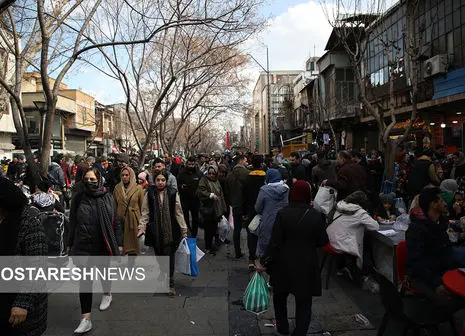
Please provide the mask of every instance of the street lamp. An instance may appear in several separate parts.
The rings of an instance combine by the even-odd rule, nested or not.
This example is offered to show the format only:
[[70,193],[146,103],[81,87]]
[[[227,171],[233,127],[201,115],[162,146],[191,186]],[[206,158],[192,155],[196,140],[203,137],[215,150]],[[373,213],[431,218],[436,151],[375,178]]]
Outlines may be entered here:
[[40,134],[41,141],[40,150],[42,150],[44,139],[43,140],[44,135],[45,119],[46,112],[48,108],[47,103],[43,101],[33,101],[34,104],[37,108],[39,112],[41,117]]
[[255,62],[267,75],[267,103],[268,123],[268,135],[269,151],[271,150],[272,146],[272,122],[271,101],[271,90],[270,81],[269,60],[269,51],[267,46],[266,49],[267,53],[266,54],[267,58],[266,65],[266,69],[250,54],[248,54]]

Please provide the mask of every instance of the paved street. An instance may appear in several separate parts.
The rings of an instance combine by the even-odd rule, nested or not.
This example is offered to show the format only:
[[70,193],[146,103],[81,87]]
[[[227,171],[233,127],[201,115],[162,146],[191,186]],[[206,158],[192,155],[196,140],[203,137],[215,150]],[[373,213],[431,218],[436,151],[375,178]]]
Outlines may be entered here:
[[[171,335],[187,336],[191,335],[228,336],[246,336],[273,335],[274,329],[264,325],[274,323],[274,314],[271,306],[269,311],[257,317],[245,311],[235,301],[240,299],[249,279],[246,259],[239,261],[233,259],[233,245],[223,245],[216,256],[206,255],[199,264],[200,276],[196,278],[176,274],[178,297],[170,298],[165,295],[135,294],[115,294],[111,308],[105,312],[98,311],[100,296],[95,294],[92,313],[93,331],[87,335]],[[323,296],[314,299],[312,323],[308,335],[372,336],[376,334],[376,328],[380,322],[384,311],[378,296],[354,287],[345,280],[334,276],[330,283],[330,289],[324,292]],[[70,335],[79,322],[80,312],[78,294],[52,294],[49,299],[49,308],[48,329],[45,335],[52,336]],[[356,322],[354,315],[360,312],[370,320],[370,325],[363,326]],[[384,335],[400,335],[394,325]],[[289,300],[289,313],[292,319],[294,315],[293,301]],[[446,336],[450,330],[446,324],[442,329]],[[244,252],[246,244],[245,236],[242,242]],[[202,239],[198,246],[204,248]]]

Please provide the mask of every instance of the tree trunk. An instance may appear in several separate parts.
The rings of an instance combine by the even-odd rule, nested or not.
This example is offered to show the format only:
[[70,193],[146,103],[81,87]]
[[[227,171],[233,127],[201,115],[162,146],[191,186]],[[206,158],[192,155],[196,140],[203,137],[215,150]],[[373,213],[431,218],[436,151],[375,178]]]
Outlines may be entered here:
[[46,113],[45,123],[42,138],[43,136],[43,142],[41,148],[41,155],[40,162],[42,171],[45,175],[48,173],[51,151],[51,141],[54,119],[56,108],[56,99],[54,99],[52,103],[48,104],[48,109]]
[[397,150],[398,152],[398,142],[394,140],[394,141],[389,139],[384,145],[384,158],[385,176],[385,180],[390,180],[393,178],[395,169]]

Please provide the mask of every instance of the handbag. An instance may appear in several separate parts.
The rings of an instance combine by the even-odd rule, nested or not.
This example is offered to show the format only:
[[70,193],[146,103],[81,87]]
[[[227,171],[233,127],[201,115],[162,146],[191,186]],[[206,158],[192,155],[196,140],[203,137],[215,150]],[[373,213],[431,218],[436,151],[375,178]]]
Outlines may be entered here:
[[315,210],[326,215],[330,212],[336,202],[337,195],[337,191],[333,188],[326,186],[320,186],[319,188],[316,196],[313,203],[314,207]]

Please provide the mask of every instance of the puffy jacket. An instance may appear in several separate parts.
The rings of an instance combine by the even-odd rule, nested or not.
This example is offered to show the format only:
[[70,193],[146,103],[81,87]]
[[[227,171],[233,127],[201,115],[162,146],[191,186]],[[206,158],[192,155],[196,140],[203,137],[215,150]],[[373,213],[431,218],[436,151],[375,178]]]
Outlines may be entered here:
[[452,252],[452,245],[447,234],[448,220],[444,217],[440,218],[439,223],[435,223],[425,215],[421,208],[417,207],[412,210],[410,214],[411,223],[406,233],[407,255],[407,270],[410,276],[423,283],[433,290],[442,284],[442,276],[447,271],[455,268],[453,263]]
[[256,213],[262,215],[258,231],[258,248],[259,256],[262,256],[265,252],[270,240],[277,213],[287,205],[288,205],[289,193],[289,187],[283,182],[279,182],[275,183],[271,183],[261,187],[255,206]]
[[[101,226],[98,219],[98,206],[95,197],[90,196],[86,192],[80,191],[73,198],[71,205],[69,232],[67,233],[68,239],[68,245],[71,249],[71,255],[109,255],[108,249],[105,243]],[[108,212],[113,214],[112,222],[117,245],[122,247],[123,238],[121,228],[117,219],[115,202],[111,193],[106,192],[103,196],[99,196],[104,198],[104,203]]]
[[336,210],[333,216],[332,222],[326,229],[332,247],[336,250],[356,256],[358,258],[357,262],[359,267],[361,267],[363,260],[363,243],[365,231],[373,231],[379,229],[379,224],[362,207],[357,204],[347,203],[344,201],[339,201],[336,206]]

